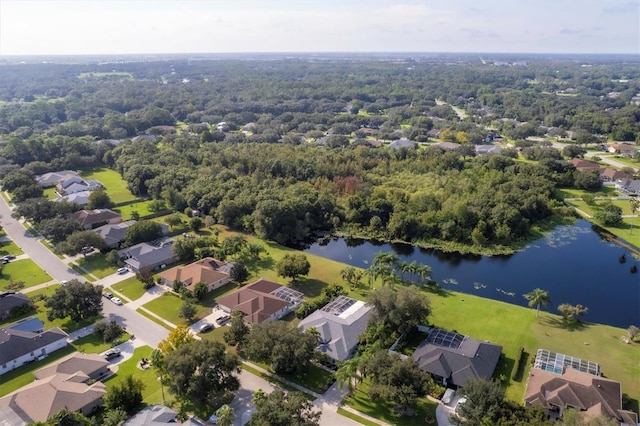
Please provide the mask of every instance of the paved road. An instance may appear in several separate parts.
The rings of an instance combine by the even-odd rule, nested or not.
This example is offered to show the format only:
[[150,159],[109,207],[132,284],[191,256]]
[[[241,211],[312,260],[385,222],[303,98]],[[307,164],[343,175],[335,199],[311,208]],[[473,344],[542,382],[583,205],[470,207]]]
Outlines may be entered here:
[[600,157],[602,162],[607,164],[621,169],[625,167],[629,167],[633,169],[637,172],[639,169],[636,167],[631,166],[627,164],[623,163],[603,154],[603,153],[592,152],[588,152],[585,156],[586,159],[596,156]]
[[0,224],[13,241],[35,262],[46,272],[56,280],[58,281],[76,279],[83,277],[65,264],[55,255],[44,246],[40,242],[38,238],[32,236],[21,223],[11,217],[11,210],[4,199],[1,196],[2,200],[0,203]]

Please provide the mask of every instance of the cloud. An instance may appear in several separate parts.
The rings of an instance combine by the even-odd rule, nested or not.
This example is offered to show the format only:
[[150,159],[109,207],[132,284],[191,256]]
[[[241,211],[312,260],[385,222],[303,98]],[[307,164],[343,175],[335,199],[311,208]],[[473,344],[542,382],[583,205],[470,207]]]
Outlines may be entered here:
[[635,13],[637,14],[640,10],[640,3],[636,1],[630,1],[628,2],[620,3],[603,8],[601,12],[608,14],[624,14]]

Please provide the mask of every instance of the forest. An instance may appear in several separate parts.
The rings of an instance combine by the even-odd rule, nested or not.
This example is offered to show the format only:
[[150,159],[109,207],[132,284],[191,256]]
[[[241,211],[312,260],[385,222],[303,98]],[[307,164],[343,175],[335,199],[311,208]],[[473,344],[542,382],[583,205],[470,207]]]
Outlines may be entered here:
[[[556,196],[554,188],[580,186],[590,179],[562,160],[564,153],[550,146],[549,138],[560,138],[576,145],[612,141],[640,142],[640,68],[635,57],[532,57],[497,65],[466,56],[413,56],[386,58],[326,58],[301,56],[289,58],[162,58],[154,60],[0,63],[0,179],[20,202],[43,195],[30,181],[33,176],[50,171],[109,167],[121,174],[134,196],[162,201],[172,210],[196,209],[214,221],[286,245],[299,246],[323,236],[339,233],[478,253],[509,252],[525,244],[538,228],[573,214]],[[474,147],[498,136],[512,145],[499,154],[476,155]],[[437,142],[459,142],[458,149],[442,149]],[[407,147],[391,147],[388,143],[399,140],[415,142]]]

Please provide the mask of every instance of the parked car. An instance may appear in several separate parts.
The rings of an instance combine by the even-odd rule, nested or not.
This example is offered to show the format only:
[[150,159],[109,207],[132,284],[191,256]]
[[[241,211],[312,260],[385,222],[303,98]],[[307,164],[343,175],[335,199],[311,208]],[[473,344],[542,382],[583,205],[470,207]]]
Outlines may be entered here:
[[116,348],[114,348],[107,350],[103,355],[106,360],[110,360],[119,356],[121,356],[121,352],[120,349]]
[[86,254],[91,253],[94,249],[95,248],[91,246],[81,247],[81,252],[82,254]]
[[210,323],[203,323],[199,328],[199,332],[206,332],[212,330],[214,327],[214,325]]
[[444,394],[442,398],[442,402],[447,405],[450,404],[455,396],[456,392],[454,389],[447,389]]
[[114,304],[118,305],[122,305],[124,303],[117,297],[113,297],[110,299]]
[[124,268],[119,268],[117,271],[118,274],[123,275],[121,274],[125,274],[130,271],[128,269],[123,267]]
[[60,282],[61,285],[65,285],[69,282],[67,280],[63,280],[61,281]]
[[12,255],[6,255],[1,258],[0,259],[3,263],[7,263],[11,260],[17,259],[16,258],[16,256]]
[[104,292],[103,294],[103,298],[104,297],[108,299],[112,299],[113,297],[113,295],[112,294],[108,292]]
[[218,325],[222,325],[229,321],[231,318],[231,316],[229,315],[225,315],[223,316],[222,316],[215,320]]

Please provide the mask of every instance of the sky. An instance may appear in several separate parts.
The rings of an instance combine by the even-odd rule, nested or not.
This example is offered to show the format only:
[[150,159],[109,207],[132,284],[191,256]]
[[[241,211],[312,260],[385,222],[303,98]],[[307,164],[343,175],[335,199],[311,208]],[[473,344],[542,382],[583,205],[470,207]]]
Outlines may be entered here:
[[640,0],[340,0],[187,0],[183,1],[133,0],[70,0],[0,0],[0,55],[39,55],[169,53],[310,52],[418,52],[623,53],[640,54]]

